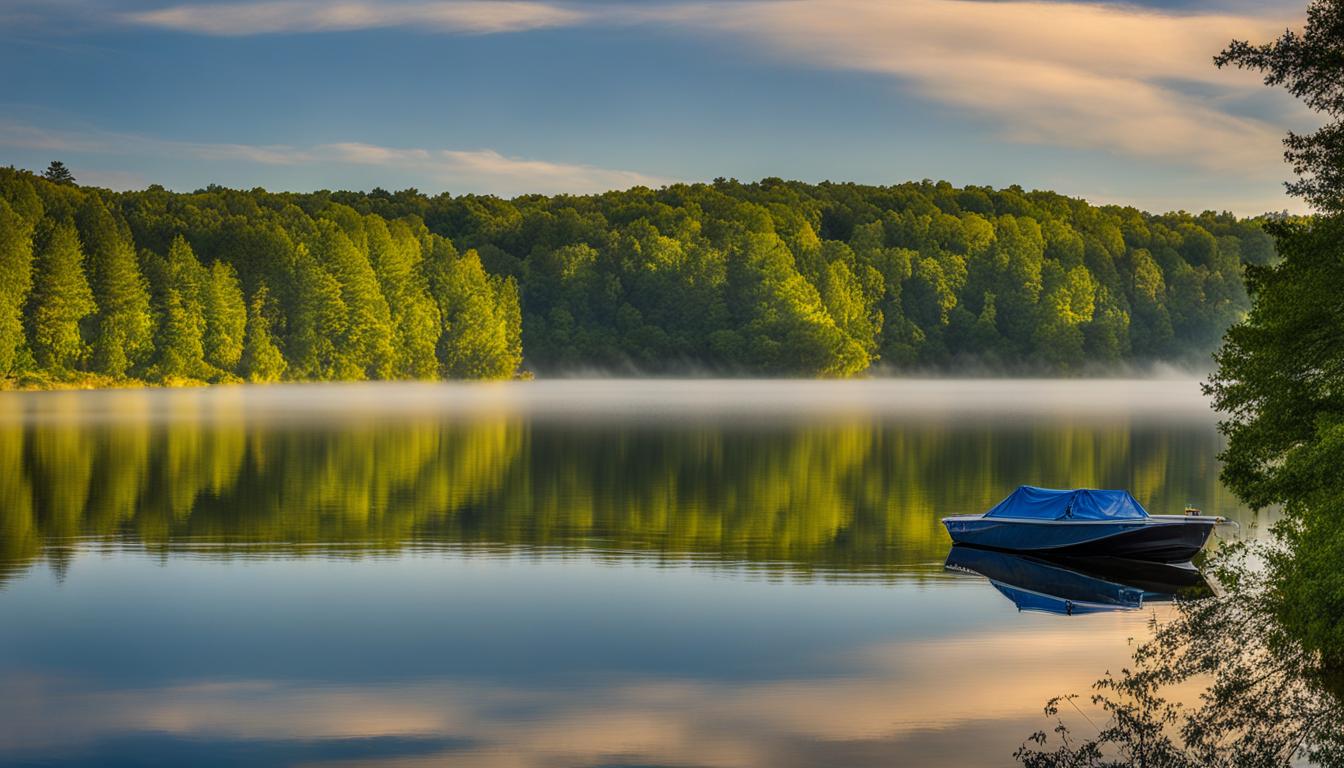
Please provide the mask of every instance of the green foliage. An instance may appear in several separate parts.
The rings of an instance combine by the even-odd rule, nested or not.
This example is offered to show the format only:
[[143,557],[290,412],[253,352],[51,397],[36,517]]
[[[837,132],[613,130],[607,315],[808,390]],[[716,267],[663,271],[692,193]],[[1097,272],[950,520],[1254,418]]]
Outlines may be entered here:
[[294,307],[290,322],[291,335],[288,347],[291,373],[300,379],[331,380],[349,372],[344,363],[345,357],[339,345],[345,334],[348,312],[342,297],[340,283],[321,266],[302,243],[296,249],[294,257]]
[[0,277],[0,340],[0,375],[10,374],[16,370],[26,345],[23,324],[23,312],[32,284],[33,255],[32,250],[32,224],[15,211],[6,200],[0,198]]
[[[1050,193],[953,187],[929,182],[888,187],[830,184],[812,185],[769,179],[753,184],[676,185],[658,191],[640,188],[594,196],[523,197],[510,201],[476,197],[378,197],[342,192],[340,202],[363,212],[421,216],[429,231],[478,252],[485,270],[517,278],[521,293],[522,334],[528,365],[541,372],[594,368],[675,371],[688,367],[753,374],[849,375],[873,369],[948,368],[971,363],[1042,372],[1081,370],[1093,363],[1157,360],[1200,361],[1249,303],[1241,287],[1242,258],[1263,264],[1273,255],[1260,221],[1213,213],[1152,216],[1128,208],[1098,208]],[[313,196],[295,196],[299,206],[325,205]],[[985,296],[993,294],[993,312],[985,313]]]
[[1218,368],[1208,387],[1218,410],[1228,415],[1222,427],[1230,440],[1222,476],[1232,489],[1256,507],[1284,503],[1316,492],[1315,475],[1299,473],[1295,459],[1315,445],[1332,426],[1331,420],[1344,413],[1344,302],[1344,219],[1328,217],[1307,225],[1282,225],[1277,231],[1282,260],[1273,266],[1248,267],[1246,280],[1255,300],[1248,318],[1228,331],[1224,345],[1217,355]]
[[340,333],[334,343],[336,348],[327,377],[344,380],[390,378],[394,365],[392,345],[393,333],[390,311],[366,252],[360,249],[334,218],[343,218],[362,240],[362,219],[348,208],[336,207],[327,212],[333,219],[317,220],[318,235],[310,245],[316,265],[334,279],[340,293],[340,303],[347,315],[339,325]]
[[211,266],[207,280],[203,288],[203,314],[205,322],[203,341],[205,361],[220,371],[231,372],[237,367],[243,352],[248,311],[236,273],[231,265],[217,261]]
[[43,172],[43,177],[54,184],[72,185],[76,182],[73,175],[62,161],[50,161],[48,168]]
[[132,367],[144,362],[153,350],[154,321],[150,311],[149,289],[141,273],[134,248],[124,224],[118,224],[99,196],[87,195],[80,207],[76,219],[83,244],[96,311],[91,317],[87,335],[91,342],[93,371],[115,377],[125,376]]
[[163,284],[159,308],[161,323],[156,346],[159,354],[156,369],[157,377],[163,381],[188,380],[202,380],[211,376],[212,372],[206,361],[203,340],[206,331],[205,296],[210,273],[200,264],[187,241],[179,236],[171,244],[163,270]]
[[1287,516],[1277,529],[1287,547],[1269,561],[1278,575],[1276,611],[1307,647],[1328,657],[1333,666],[1344,670],[1344,581],[1337,566],[1344,551],[1339,531],[1344,519],[1344,486],[1340,472],[1344,455],[1344,308],[1339,297],[1344,294],[1344,217],[1329,217],[1307,224],[1281,225],[1276,232],[1283,260],[1274,265],[1248,268],[1248,284],[1255,302],[1246,321],[1230,329],[1217,356],[1218,368],[1207,388],[1225,419],[1220,425],[1229,442],[1222,456],[1224,481],[1252,506],[1281,505]]
[[441,246],[432,250],[433,290],[442,315],[443,326],[439,344],[442,374],[446,378],[499,378],[507,375],[518,364],[512,353],[513,341],[508,325],[513,318],[505,309],[514,299],[501,300],[500,293],[517,293],[511,285],[495,286],[485,271],[476,250],[470,250],[458,258]]
[[[437,373],[436,346],[440,332],[441,314],[429,291],[427,276],[423,265],[422,246],[411,226],[406,221],[395,221],[390,224],[370,213],[365,219],[370,261],[388,305],[394,335],[392,343],[394,351],[392,375],[398,378],[433,378]],[[504,376],[510,374],[517,366],[516,362]]]
[[34,239],[35,249],[33,285],[25,315],[28,325],[28,340],[38,365],[54,373],[65,373],[83,363],[88,348],[80,329],[81,322],[95,311],[93,296],[85,275],[80,241],[75,226],[69,222],[57,222],[46,218],[39,227]]
[[[110,377],[221,379],[251,375],[242,361],[248,314],[246,300],[266,285],[267,338],[284,359],[284,377],[311,380],[513,376],[524,365],[541,373],[596,369],[667,373],[690,369],[755,375],[850,376],[875,371],[983,366],[1033,373],[1078,372],[1094,365],[1156,360],[1199,361],[1249,304],[1241,282],[1242,264],[1272,264],[1273,248],[1261,222],[1212,213],[1151,216],[1129,208],[1098,207],[1050,193],[970,188],[925,182],[886,187],[763,180],[752,185],[731,181],[580,196],[528,196],[510,200],[401,192],[280,194],[219,188],[178,195],[159,188],[113,194],[0,168],[0,196],[26,227],[73,218],[80,229],[94,305],[79,329],[92,354],[66,355],[64,367],[33,371],[48,378],[77,377],[81,368]],[[181,237],[200,270],[168,269],[169,252]],[[6,252],[21,279],[23,232],[7,226]],[[14,360],[26,360],[33,339],[25,338]],[[192,341],[201,322],[199,362]]]
[[1223,474],[1228,485],[1253,506],[1281,505],[1286,516],[1276,529],[1286,546],[1270,557],[1272,612],[1307,650],[1319,656],[1335,675],[1344,676],[1344,581],[1338,568],[1344,545],[1338,532],[1344,519],[1344,476],[1339,472],[1344,453],[1344,263],[1344,90],[1344,0],[1317,0],[1309,5],[1304,32],[1287,31],[1274,43],[1259,45],[1236,41],[1215,60],[1221,66],[1230,64],[1264,72],[1266,84],[1283,86],[1331,122],[1311,135],[1288,134],[1286,155],[1300,178],[1288,187],[1326,213],[1307,220],[1277,222],[1270,230],[1284,259],[1275,265],[1256,261],[1247,271],[1247,287],[1254,299],[1249,317],[1229,330],[1217,356],[1218,368],[1206,388],[1225,417],[1220,426],[1228,438]]
[[265,284],[261,284],[247,310],[246,331],[241,361],[241,373],[249,381],[255,383],[268,383],[280,380],[286,372],[287,362],[273,341],[270,330],[271,324],[268,316],[269,292]]

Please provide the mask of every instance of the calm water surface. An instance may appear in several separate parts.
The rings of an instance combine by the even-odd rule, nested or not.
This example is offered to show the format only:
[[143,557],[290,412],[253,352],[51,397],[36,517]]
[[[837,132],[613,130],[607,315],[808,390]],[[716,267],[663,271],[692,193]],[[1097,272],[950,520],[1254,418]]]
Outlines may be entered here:
[[944,569],[949,543],[938,517],[984,510],[1018,484],[1128,488],[1153,512],[1176,512],[1189,501],[1253,527],[1256,522],[1217,482],[1215,421],[1194,381],[542,382],[484,385],[368,385],[0,395],[0,765],[134,765],[767,766],[1007,765],[1050,696],[1079,690],[1128,658],[1128,644],[1163,607],[1069,616],[1023,610],[983,577]]

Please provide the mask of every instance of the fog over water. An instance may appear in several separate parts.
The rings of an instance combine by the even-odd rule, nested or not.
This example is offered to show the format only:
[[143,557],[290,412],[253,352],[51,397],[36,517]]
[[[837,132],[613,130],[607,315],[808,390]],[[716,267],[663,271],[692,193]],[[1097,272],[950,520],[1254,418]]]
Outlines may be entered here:
[[1078,416],[1160,418],[1213,422],[1217,419],[1195,378],[1112,379],[961,379],[951,378],[830,380],[748,379],[568,379],[474,383],[345,383],[28,393],[0,393],[0,418],[34,423],[50,420],[156,420],[253,418],[326,421],[359,415],[458,417],[506,413],[545,418],[724,418],[741,417],[790,419],[851,414],[877,420],[918,416],[994,418]]

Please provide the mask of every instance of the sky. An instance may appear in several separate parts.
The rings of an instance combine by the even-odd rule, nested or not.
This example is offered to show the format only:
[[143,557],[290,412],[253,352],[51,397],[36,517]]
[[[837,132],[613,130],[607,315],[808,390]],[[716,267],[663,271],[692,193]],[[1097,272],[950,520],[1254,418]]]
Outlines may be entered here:
[[82,183],[128,190],[156,183],[185,192],[212,184],[278,190],[416,188],[428,193],[581,193],[728,177],[897,183],[928,178],[999,187],[1015,185],[1151,210],[1229,210],[1242,215],[1304,208],[1281,185],[1292,174],[1281,158],[1284,132],[1313,129],[1319,122],[1288,95],[1266,87],[1255,73],[1215,69],[1211,59],[1231,38],[1267,40],[1303,22],[1306,0],[1155,0],[1124,4],[1050,0],[214,0],[0,0],[0,163],[37,170],[60,158]]

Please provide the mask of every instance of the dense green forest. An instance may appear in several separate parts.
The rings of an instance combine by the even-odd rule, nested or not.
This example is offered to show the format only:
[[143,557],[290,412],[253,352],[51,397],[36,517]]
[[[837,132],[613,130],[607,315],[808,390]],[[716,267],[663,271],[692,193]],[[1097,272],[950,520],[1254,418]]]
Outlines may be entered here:
[[1215,213],[1150,215],[1132,208],[1100,207],[1052,193],[920,182],[887,187],[768,180],[640,188],[589,196],[426,196],[414,190],[296,194],[211,188],[183,195],[157,187],[123,194],[80,186],[55,162],[43,176],[7,168],[0,177],[0,375],[32,383],[134,380],[161,382],[509,377],[524,369],[545,373],[588,370],[664,373],[691,370],[767,375],[849,376],[869,371],[968,367],[1064,372],[1131,361],[1202,361],[1248,306],[1241,269],[1271,262],[1275,249],[1261,222]]

